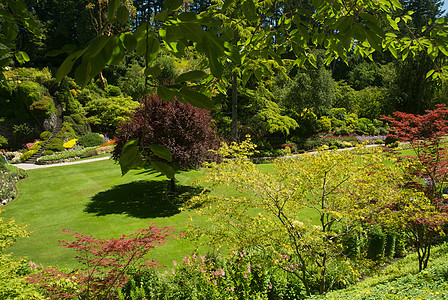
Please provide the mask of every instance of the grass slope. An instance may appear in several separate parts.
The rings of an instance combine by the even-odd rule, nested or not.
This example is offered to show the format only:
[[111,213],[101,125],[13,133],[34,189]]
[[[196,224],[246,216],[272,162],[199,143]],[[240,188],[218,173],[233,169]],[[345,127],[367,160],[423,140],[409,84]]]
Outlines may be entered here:
[[418,262],[416,253],[409,255],[402,259],[388,266],[373,276],[367,278],[363,281],[346,289],[329,293],[324,296],[317,296],[313,299],[327,300],[346,299],[361,299],[378,300],[382,299],[395,300],[413,300],[448,299],[448,244],[447,243],[434,247],[432,251],[429,266],[426,270],[418,273]]
[[[1,215],[6,218],[15,217],[17,224],[29,224],[28,229],[34,233],[29,238],[20,240],[12,249],[15,255],[25,257],[37,263],[67,267],[75,266],[73,250],[59,248],[58,241],[69,237],[60,230],[66,228],[100,238],[109,238],[132,233],[151,222],[161,226],[173,226],[178,234],[182,232],[188,222],[189,211],[178,212],[166,199],[165,192],[168,182],[154,174],[145,174],[135,170],[122,177],[119,166],[112,161],[107,160],[96,162],[60,167],[45,168],[28,171],[29,177],[17,184],[19,193],[17,199],[5,207],[5,213]],[[163,264],[171,265],[172,260],[179,260],[194,249],[194,244],[182,239],[172,239],[164,246],[154,249],[152,256]],[[197,171],[189,171],[177,175],[181,191],[187,189],[193,193],[197,191],[187,186],[202,175]]]

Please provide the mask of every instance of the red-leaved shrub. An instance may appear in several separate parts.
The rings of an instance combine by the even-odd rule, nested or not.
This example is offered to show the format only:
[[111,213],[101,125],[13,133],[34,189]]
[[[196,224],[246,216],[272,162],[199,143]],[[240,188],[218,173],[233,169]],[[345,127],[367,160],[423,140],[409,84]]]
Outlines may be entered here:
[[78,233],[73,233],[69,230],[62,230],[73,237],[75,241],[61,241],[62,247],[75,250],[78,254],[75,258],[84,266],[80,269],[70,273],[64,272],[56,268],[45,269],[36,274],[29,275],[27,279],[38,286],[43,294],[51,299],[111,299],[116,298],[115,291],[126,283],[129,277],[125,272],[130,268],[138,268],[143,266],[158,267],[157,262],[144,260],[143,257],[153,248],[164,244],[173,232],[172,228],[151,225],[147,228],[140,229],[133,234],[110,239],[98,239]]
[[209,111],[195,107],[188,103],[183,103],[176,100],[172,102],[168,102],[161,100],[157,95],[153,94],[143,99],[142,104],[136,111],[128,122],[122,123],[118,131],[119,135],[116,139],[116,146],[112,156],[117,159],[121,156],[123,146],[129,141],[133,139],[138,139],[140,148],[143,153],[143,157],[149,157],[152,153],[144,148],[151,145],[160,145],[164,146],[171,152],[173,159],[173,163],[182,169],[193,168],[200,166],[206,160],[214,158],[214,154],[208,150],[215,149],[219,146],[219,139],[216,132],[212,126],[212,119]]

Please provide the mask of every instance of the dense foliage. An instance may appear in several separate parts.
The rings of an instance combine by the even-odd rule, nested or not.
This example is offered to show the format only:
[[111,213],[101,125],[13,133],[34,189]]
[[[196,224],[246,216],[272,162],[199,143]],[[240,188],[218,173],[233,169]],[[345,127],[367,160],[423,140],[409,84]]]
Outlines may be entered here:
[[161,100],[157,95],[153,94],[149,97],[144,98],[141,106],[137,110],[128,122],[121,124],[116,142],[116,146],[112,156],[117,159],[121,157],[123,146],[131,140],[138,139],[138,144],[142,152],[144,157],[150,158],[154,153],[148,147],[152,145],[160,145],[165,147],[172,153],[172,162],[178,167],[184,169],[200,166],[202,162],[213,157],[213,155],[209,150],[217,147],[219,140],[215,131],[212,125],[212,120],[209,111],[195,107],[188,103],[183,103],[176,100],[172,102],[168,102]]

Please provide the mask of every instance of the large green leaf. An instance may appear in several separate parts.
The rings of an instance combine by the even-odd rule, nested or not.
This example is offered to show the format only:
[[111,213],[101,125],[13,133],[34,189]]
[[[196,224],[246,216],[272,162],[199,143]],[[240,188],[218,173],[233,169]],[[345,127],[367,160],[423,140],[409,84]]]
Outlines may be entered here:
[[135,36],[131,33],[127,33],[123,35],[123,44],[128,51],[133,51],[137,46],[137,40]]
[[158,66],[152,66],[154,67],[145,68],[144,74],[146,75],[144,76],[149,76],[158,77],[161,73],[162,71],[160,67]]
[[147,57],[147,65],[151,65],[152,63],[157,57],[160,47],[160,43],[158,39],[157,39],[153,36],[151,36],[148,40],[147,50],[148,52],[146,53]]
[[138,148],[138,139],[133,139],[135,140],[131,140],[125,144],[122,150],[122,155],[119,160],[120,168],[121,166],[122,176],[123,176],[132,169],[138,168],[139,167],[143,165],[143,162],[141,154]]
[[76,68],[75,75],[75,80],[81,87],[85,87],[87,85],[91,78],[90,77],[92,67],[91,60],[86,57],[84,57],[81,64]]
[[177,90],[178,89],[172,89],[165,86],[161,86],[157,87],[157,93],[160,98],[165,101],[172,102],[176,96],[177,97],[179,94]]
[[224,12],[237,0],[225,0],[223,5],[222,8],[223,12]]
[[211,109],[214,107],[212,102],[211,102],[210,98],[203,94],[195,91],[185,86],[180,89],[179,94],[179,95],[184,101],[189,103],[196,107],[201,108]]
[[17,60],[20,64],[22,64],[29,61],[30,59],[29,57],[25,52],[21,51],[17,53],[16,52],[15,56]]
[[250,20],[256,16],[256,8],[254,2],[251,0],[246,0],[242,3],[241,7],[246,18]]
[[[10,8],[15,15],[23,18],[27,18],[29,15],[23,0],[8,0],[8,3]],[[5,1],[2,1],[2,5],[4,2]]]
[[180,23],[180,28],[187,39],[194,41],[199,41],[201,40],[204,33],[202,26],[196,23]]
[[109,0],[108,5],[108,16],[109,20],[112,20],[114,18],[115,12],[119,6],[120,6],[121,2],[120,0]]
[[218,78],[221,78],[223,73],[223,67],[220,61],[219,60],[219,56],[220,58],[222,54],[216,46],[210,39],[206,38],[205,38],[203,42],[203,48],[209,62],[210,69],[213,75]]
[[193,70],[195,71],[190,71],[182,74],[178,76],[175,80],[176,83],[180,83],[188,81],[193,82],[191,81],[196,81],[201,80],[207,77],[207,75],[205,72],[198,70]]
[[100,36],[91,42],[83,56],[90,57],[94,57],[98,55],[108,42],[109,41],[109,37],[107,36]]
[[169,165],[163,162],[155,160],[152,160],[151,162],[151,166],[156,170],[160,172],[165,175],[168,179],[173,179],[175,175],[175,172],[173,168]]
[[164,7],[170,11],[175,11],[181,8],[182,4],[183,4],[183,0],[165,0],[164,3]]
[[2,29],[4,33],[6,36],[7,40],[11,41],[15,39],[17,37],[18,33],[18,27],[16,22],[4,22],[2,26]]
[[103,70],[107,63],[102,55],[99,55],[90,61],[91,65],[90,77],[91,79],[93,78]]
[[163,159],[169,162],[172,162],[172,155],[170,151],[165,147],[161,145],[157,145],[153,144],[155,145],[150,145],[149,148],[153,153],[155,155],[158,157]]
[[83,49],[74,52],[67,57],[58,69],[56,75],[56,81],[59,82],[70,72],[75,62],[86,50],[87,49]]
[[117,11],[117,19],[119,23],[123,25],[127,23],[129,19],[130,15],[128,10],[126,6],[123,5],[119,7]]

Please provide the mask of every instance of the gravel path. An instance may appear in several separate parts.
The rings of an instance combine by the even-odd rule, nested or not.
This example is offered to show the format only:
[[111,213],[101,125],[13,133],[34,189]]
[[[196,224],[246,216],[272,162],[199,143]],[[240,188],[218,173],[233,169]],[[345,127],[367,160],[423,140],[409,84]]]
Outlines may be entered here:
[[13,165],[24,170],[30,170],[34,169],[45,168],[63,166],[77,164],[86,163],[110,159],[110,157],[99,157],[101,158],[96,158],[83,160],[79,160],[70,162],[53,164],[45,165],[27,164],[23,163],[15,164]]

